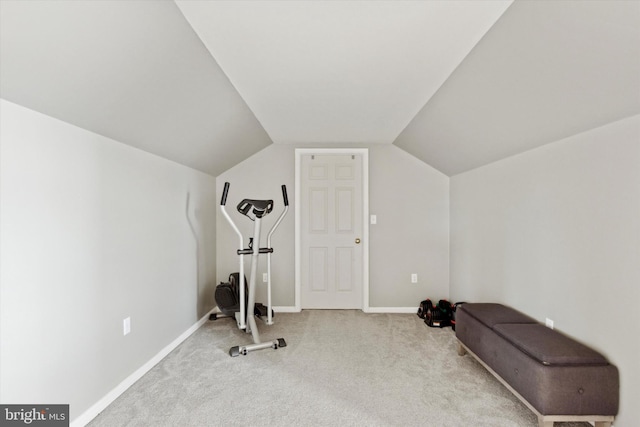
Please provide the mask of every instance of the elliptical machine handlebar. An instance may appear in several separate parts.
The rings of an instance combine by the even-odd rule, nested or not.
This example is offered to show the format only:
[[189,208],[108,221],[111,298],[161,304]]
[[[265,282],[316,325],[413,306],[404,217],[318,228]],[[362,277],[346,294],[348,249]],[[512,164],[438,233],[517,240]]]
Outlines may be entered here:
[[[225,182],[223,190],[223,192],[220,204],[221,206],[225,206],[226,204],[227,199],[230,186],[230,182]],[[283,184],[281,187],[283,196],[283,202],[285,206],[289,206],[288,196],[287,192],[286,185]],[[240,212],[244,214],[243,210]]]
[[[253,307],[249,307],[249,310],[245,310],[244,255],[250,255],[262,253],[267,253],[267,324],[272,326],[271,279],[271,254],[273,250],[271,246],[271,237],[287,213],[289,208],[289,203],[286,185],[281,186],[283,196],[284,208],[282,212],[270,230],[267,237],[267,244],[266,248],[260,248],[260,231],[259,224],[261,219],[270,213],[273,207],[273,200],[261,200],[245,199],[238,204],[237,208],[239,212],[254,221],[258,220],[256,225],[258,226],[254,231],[255,246],[248,249],[244,248],[244,240],[242,234],[228,213],[225,208],[230,186],[230,182],[225,182],[222,196],[220,204],[222,213],[237,235],[239,239],[239,251],[238,249],[240,271],[239,276],[240,309],[238,321],[238,327],[244,330],[247,326],[247,315],[252,315],[253,311]],[[251,284],[255,284],[255,277],[251,277],[249,287],[251,292]],[[250,210],[256,216],[252,218],[249,214]],[[255,267],[252,264],[252,274]],[[257,262],[252,259],[252,263]]]
[[[246,319],[245,315],[246,311],[245,304],[245,292],[244,269],[244,259],[242,255],[239,258],[240,275],[239,279],[240,295],[240,315],[238,320],[238,327],[241,329],[246,329]],[[230,182],[225,182],[220,207],[222,213],[237,235],[239,239],[239,245],[240,249],[244,248],[244,242],[243,235],[227,212],[225,207],[230,186]]]
[[229,182],[225,182],[223,192],[222,198],[220,204],[221,206],[225,206],[227,198],[230,185],[230,183]]
[[289,208],[289,203],[287,194],[286,185],[281,186],[283,195],[284,209],[272,227],[267,236],[267,248],[270,252],[267,252],[267,302],[268,309],[267,316],[267,324],[272,326],[273,322],[272,318],[271,301],[271,254],[273,251],[271,244],[271,237],[272,235],[280,224],[287,212]]

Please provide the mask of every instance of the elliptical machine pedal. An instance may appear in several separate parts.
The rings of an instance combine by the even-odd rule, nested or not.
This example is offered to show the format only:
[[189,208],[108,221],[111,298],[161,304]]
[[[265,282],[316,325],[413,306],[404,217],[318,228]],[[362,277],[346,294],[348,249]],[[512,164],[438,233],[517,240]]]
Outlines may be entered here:
[[253,351],[268,348],[272,348],[276,350],[281,347],[285,347],[287,346],[286,342],[283,338],[279,338],[270,342],[258,343],[242,346],[235,346],[230,348],[229,353],[230,357],[236,357],[240,355],[247,355],[251,351]]
[[[259,317],[267,317],[268,313],[268,307],[264,305],[261,303],[256,303],[254,309],[254,314]],[[271,316],[273,317],[275,316],[275,312],[271,309]]]

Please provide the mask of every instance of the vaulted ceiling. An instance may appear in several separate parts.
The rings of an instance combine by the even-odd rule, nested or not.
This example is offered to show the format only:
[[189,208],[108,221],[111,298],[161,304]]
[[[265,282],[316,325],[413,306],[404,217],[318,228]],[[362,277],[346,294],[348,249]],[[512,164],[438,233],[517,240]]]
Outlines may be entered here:
[[382,1],[222,2],[179,1],[178,6],[231,81],[276,143],[349,143],[358,142],[391,143],[445,81],[506,9],[511,1],[436,1],[386,2]]
[[640,112],[640,1],[587,1],[325,1],[95,1],[26,1],[0,0],[0,97],[215,176],[272,143],[334,144],[393,143],[446,174],[453,175]]

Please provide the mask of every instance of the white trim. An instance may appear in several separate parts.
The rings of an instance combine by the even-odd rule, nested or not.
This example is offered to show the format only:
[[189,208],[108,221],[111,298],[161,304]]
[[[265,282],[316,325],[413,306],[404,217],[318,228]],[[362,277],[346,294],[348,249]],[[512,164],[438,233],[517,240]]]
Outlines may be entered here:
[[202,317],[197,323],[193,325],[173,341],[142,366],[130,375],[117,386],[70,423],[70,427],[81,427],[85,426],[90,422],[112,403],[130,387],[147,373],[164,358],[203,325],[208,319],[210,314],[214,312],[215,308]]
[[294,294],[295,308],[297,311],[301,311],[301,297],[300,293],[301,275],[301,270],[300,266],[301,258],[301,238],[300,234],[301,228],[301,216],[300,209],[301,191],[300,187],[301,175],[301,162],[302,152],[295,148],[295,210],[295,225],[294,248],[294,266],[295,270],[294,277]]
[[369,166],[368,149],[363,149],[363,163],[362,168],[363,180],[362,184],[363,206],[363,238],[365,245],[364,244],[363,265],[363,303],[362,310],[366,313],[370,311],[369,300],[369,223]]
[[[416,314],[418,309],[417,305],[416,307],[368,307],[367,311],[363,310],[364,312],[369,313],[389,313],[412,314]],[[274,306],[273,309],[276,313],[298,313],[302,311],[302,310],[294,306]]]
[[301,197],[300,190],[301,174],[300,170],[302,156],[305,154],[358,154],[362,155],[363,162],[362,167],[362,205],[363,242],[362,291],[362,309],[365,313],[370,312],[369,301],[369,184],[369,150],[365,148],[297,148],[295,151],[295,307],[296,311],[301,311],[301,234],[300,226],[301,220],[300,205]]
[[273,309],[276,313],[298,313],[302,310],[301,309],[294,306],[274,306]]
[[416,307],[369,307],[367,313],[405,313],[416,314],[418,309],[417,305]]

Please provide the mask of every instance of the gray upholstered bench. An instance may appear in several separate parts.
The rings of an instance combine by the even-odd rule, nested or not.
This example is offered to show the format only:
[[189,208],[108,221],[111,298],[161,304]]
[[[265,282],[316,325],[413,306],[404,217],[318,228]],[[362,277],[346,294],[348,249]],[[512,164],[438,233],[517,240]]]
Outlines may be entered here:
[[540,427],[552,427],[554,421],[593,421],[596,427],[609,427],[618,411],[619,399],[619,376],[617,368],[609,363],[603,355],[563,334],[550,329],[528,316],[504,305],[488,303],[469,303],[458,306],[456,317],[456,335],[459,345],[458,352],[461,356],[468,352],[473,356],[506,387],[537,415]]

